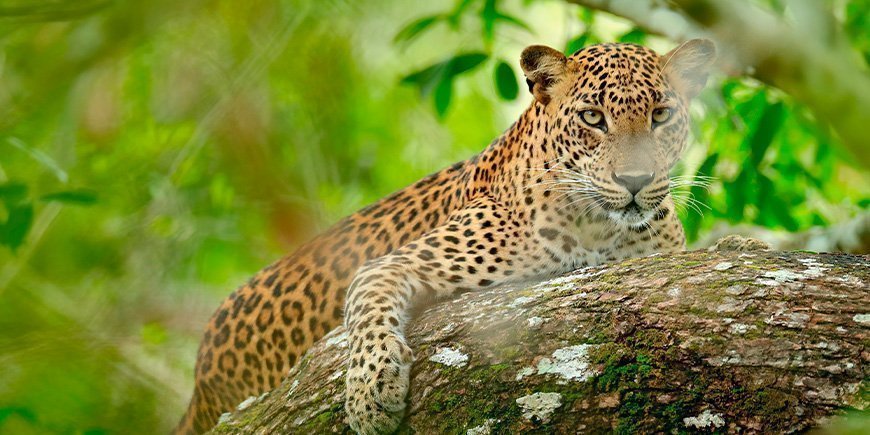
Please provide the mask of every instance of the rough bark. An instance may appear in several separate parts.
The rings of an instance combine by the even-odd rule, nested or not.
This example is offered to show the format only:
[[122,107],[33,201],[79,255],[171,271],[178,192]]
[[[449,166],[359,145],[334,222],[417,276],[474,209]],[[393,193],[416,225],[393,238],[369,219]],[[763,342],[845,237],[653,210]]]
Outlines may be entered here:
[[[614,431],[625,433],[676,432],[786,432],[808,429],[848,411],[865,412],[869,402],[867,364],[870,354],[870,256],[763,251],[746,252],[696,251],[674,255],[649,257],[585,269],[542,283],[507,287],[465,295],[422,311],[407,334],[416,354],[407,417],[399,433],[564,433]],[[276,391],[241,404],[239,411],[224,416],[214,433],[312,433],[347,432],[342,411],[346,349],[345,333],[340,327],[315,345]]]

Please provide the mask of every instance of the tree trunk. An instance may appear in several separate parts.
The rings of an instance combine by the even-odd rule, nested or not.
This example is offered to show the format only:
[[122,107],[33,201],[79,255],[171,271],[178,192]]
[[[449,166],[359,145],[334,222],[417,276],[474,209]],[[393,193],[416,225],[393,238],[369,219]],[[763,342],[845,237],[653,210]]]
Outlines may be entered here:
[[[399,433],[565,433],[614,431],[625,433],[718,431],[723,432],[791,432],[817,426],[846,411],[864,411],[869,400],[866,362],[870,359],[870,256],[761,251],[746,252],[696,251],[666,256],[659,255],[585,269],[536,285],[518,285],[465,295],[429,308],[416,318],[407,334],[415,356],[407,417]],[[348,347],[340,327],[316,344],[275,391],[242,404],[236,413],[224,415],[214,433],[320,433],[349,431],[343,421],[344,373]]]

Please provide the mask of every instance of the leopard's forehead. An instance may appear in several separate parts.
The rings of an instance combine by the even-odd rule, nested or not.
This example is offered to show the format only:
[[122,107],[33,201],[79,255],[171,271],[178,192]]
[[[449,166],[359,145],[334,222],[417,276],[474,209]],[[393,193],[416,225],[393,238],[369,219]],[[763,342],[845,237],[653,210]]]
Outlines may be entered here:
[[586,103],[612,108],[617,112],[623,112],[627,104],[635,104],[646,106],[666,100],[673,95],[663,77],[660,68],[661,56],[651,49],[635,44],[612,43],[588,46],[574,53],[569,58],[578,74],[573,93]]

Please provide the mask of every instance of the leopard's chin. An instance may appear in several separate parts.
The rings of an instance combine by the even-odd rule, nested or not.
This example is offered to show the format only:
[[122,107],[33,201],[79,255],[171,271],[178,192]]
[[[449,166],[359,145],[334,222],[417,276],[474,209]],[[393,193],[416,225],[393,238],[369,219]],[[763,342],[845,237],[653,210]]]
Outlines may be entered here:
[[635,229],[644,227],[653,217],[655,213],[655,210],[644,210],[633,201],[630,204],[622,208],[616,209],[612,209],[608,211],[608,217],[613,221],[619,225]]

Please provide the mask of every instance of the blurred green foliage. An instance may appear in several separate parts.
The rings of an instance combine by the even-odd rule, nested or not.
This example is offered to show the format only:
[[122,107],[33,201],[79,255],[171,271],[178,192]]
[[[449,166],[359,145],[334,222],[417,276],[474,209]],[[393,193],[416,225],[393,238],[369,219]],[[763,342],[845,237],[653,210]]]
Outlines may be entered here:
[[[540,42],[571,51],[592,43],[615,40],[648,44],[662,52],[674,45],[624,21],[554,1],[438,0],[421,4],[391,0],[362,5],[351,1],[136,1],[73,0],[35,3],[21,0],[0,5],[0,110],[0,433],[150,433],[167,431],[177,420],[190,393],[195,350],[205,319],[234,285],[344,215],[442,167],[480,151],[530,103],[515,60],[523,46]],[[843,221],[868,207],[867,168],[853,167],[830,129],[787,95],[749,79],[717,77],[693,107],[695,142],[675,174],[711,176],[709,190],[695,186],[681,213],[691,240],[720,223],[750,223],[793,232]],[[857,52],[870,59],[866,1],[832,2]]]

